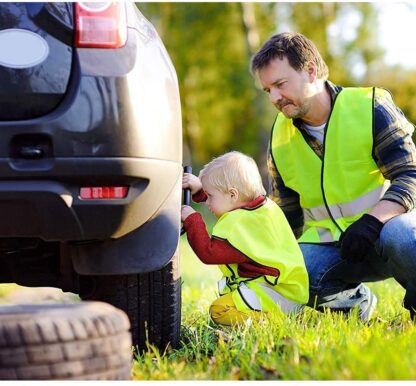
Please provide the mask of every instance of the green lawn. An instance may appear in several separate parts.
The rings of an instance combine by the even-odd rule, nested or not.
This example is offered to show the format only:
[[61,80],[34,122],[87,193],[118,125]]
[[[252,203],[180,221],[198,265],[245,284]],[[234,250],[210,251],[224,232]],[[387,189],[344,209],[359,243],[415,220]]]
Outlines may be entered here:
[[134,379],[163,380],[193,379],[198,380],[341,380],[407,380],[416,379],[416,351],[412,349],[416,338],[416,329],[400,304],[404,294],[403,289],[392,280],[369,285],[379,298],[377,317],[366,325],[358,321],[355,313],[348,319],[336,314],[324,314],[308,309],[298,318],[289,318],[278,315],[271,315],[258,322],[250,322],[237,328],[219,327],[209,320],[208,313],[209,304],[216,298],[216,281],[220,275],[218,268],[202,265],[194,254],[183,238],[181,248],[183,291],[182,322],[182,342],[178,349],[162,353],[152,348],[145,355],[137,356],[134,368]]
[[4,299],[3,298],[8,295],[12,292],[19,288],[20,287],[16,284],[0,284],[0,304],[3,303]]
[[[183,289],[182,322],[182,340],[179,348],[162,353],[151,346],[149,352],[135,358],[133,373],[134,379],[157,380],[279,380],[416,380],[416,351],[412,348],[416,338],[416,329],[410,320],[407,311],[403,311],[400,304],[405,291],[392,280],[368,284],[379,298],[377,317],[366,325],[358,321],[355,313],[348,319],[336,314],[324,314],[308,309],[298,318],[270,315],[262,320],[234,328],[218,327],[208,317],[209,304],[216,298],[216,281],[221,277],[217,267],[203,265],[193,253],[186,241],[182,238],[181,249]],[[1,285],[0,298],[19,287],[14,285]]]

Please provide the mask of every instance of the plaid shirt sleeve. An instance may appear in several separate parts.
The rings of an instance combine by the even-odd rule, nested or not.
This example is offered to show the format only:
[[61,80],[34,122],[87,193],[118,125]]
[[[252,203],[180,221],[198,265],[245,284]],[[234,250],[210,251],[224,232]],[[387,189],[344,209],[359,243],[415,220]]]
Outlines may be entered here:
[[408,211],[415,209],[416,199],[416,149],[412,137],[414,129],[414,125],[407,120],[403,113],[391,100],[380,96],[375,98],[374,158],[380,170],[385,178],[391,181],[391,185],[383,197],[384,200],[392,201],[400,204]]

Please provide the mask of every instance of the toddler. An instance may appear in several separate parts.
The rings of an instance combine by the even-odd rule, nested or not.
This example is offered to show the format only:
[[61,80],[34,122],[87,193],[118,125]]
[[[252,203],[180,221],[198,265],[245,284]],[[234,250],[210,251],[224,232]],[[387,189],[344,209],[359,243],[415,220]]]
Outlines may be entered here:
[[189,206],[183,205],[181,215],[190,245],[202,263],[218,265],[223,275],[218,284],[219,298],[214,301],[210,308],[210,316],[217,324],[230,325],[243,321],[249,317],[278,308],[285,313],[298,312],[308,300],[308,276],[301,251],[289,225],[281,209],[271,200],[267,198],[256,163],[253,159],[239,152],[233,151],[214,159],[201,170],[199,177],[185,172],[183,179],[183,188],[190,188],[194,202],[204,202],[218,220],[214,227],[210,238],[201,215]]

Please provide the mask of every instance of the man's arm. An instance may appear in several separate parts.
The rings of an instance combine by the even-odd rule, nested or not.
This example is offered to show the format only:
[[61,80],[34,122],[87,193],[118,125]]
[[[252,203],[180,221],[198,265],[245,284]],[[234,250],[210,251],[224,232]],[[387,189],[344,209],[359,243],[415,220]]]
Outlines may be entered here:
[[414,208],[416,199],[416,149],[411,137],[414,129],[413,125],[408,121],[400,110],[389,98],[377,97],[375,103],[374,148],[374,159],[385,178],[392,183],[383,197],[368,214],[365,214],[348,228],[340,237],[340,252],[342,258],[352,262],[360,262],[369,254],[379,236],[384,224],[391,219]]
[[300,207],[299,196],[296,192],[286,187],[281,176],[278,171],[272,157],[271,153],[269,148],[267,162],[269,177],[269,192],[268,196],[281,208],[289,223],[297,239],[302,235],[304,221],[302,208]]
[[402,205],[395,202],[384,200],[380,200],[376,205],[369,213],[371,215],[375,217],[380,221],[384,223],[393,218],[397,216],[406,212],[405,208]]
[[402,112],[389,98],[380,97],[375,98],[375,121],[374,144],[374,157],[377,164],[385,178],[391,181],[391,185],[380,202],[369,213],[384,223],[394,217],[401,214],[414,209],[416,202],[416,149],[412,139],[412,134],[414,130],[414,126],[406,118]]

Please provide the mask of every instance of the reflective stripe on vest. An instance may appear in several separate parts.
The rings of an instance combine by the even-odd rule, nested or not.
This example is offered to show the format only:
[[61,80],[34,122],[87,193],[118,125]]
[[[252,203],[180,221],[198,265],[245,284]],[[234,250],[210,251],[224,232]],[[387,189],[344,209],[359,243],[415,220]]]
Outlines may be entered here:
[[[262,311],[268,311],[276,307],[276,302],[265,292],[264,288],[257,285],[261,283],[288,300],[300,304],[306,303],[309,297],[308,286],[308,276],[301,251],[282,211],[272,200],[266,199],[263,205],[252,209],[238,209],[225,213],[214,226],[212,236],[226,241],[252,261],[261,265],[277,269],[280,273],[279,277],[269,276],[262,276],[254,278],[248,278],[238,277],[238,264],[219,265],[224,276],[218,284],[219,294],[233,293],[233,300],[239,310],[248,310],[251,304],[255,310],[259,303]],[[245,289],[240,294],[239,289],[242,284],[256,294],[256,300],[245,302],[243,297]]]
[[317,226],[317,230],[319,237],[319,241],[322,242],[330,242],[334,241],[334,239],[330,231],[330,230],[324,228],[318,227]]
[[262,307],[261,302],[259,297],[256,293],[255,290],[249,288],[243,283],[237,287],[238,292],[240,296],[244,302],[249,308],[253,310],[262,311]]
[[331,242],[337,240],[345,229],[373,207],[383,196],[390,183],[385,180],[372,156],[373,148],[373,128],[374,94],[381,95],[386,98],[391,98],[387,90],[368,88],[345,88],[337,94],[326,128],[324,139],[324,152],[322,161],[307,143],[300,132],[293,124],[292,120],[279,113],[273,128],[270,147],[275,164],[286,186],[299,194],[301,206],[304,212],[305,228],[299,242]]
[[226,277],[224,277],[220,279],[217,284],[218,288],[218,291],[221,295],[226,293],[225,291],[227,283],[227,281]]
[[[281,311],[286,314],[294,312],[296,313],[303,309],[303,305],[289,300],[285,298],[277,292],[272,289],[263,283],[260,282],[255,284],[271,299],[269,300],[278,305]],[[254,289],[248,287],[245,283],[241,283],[237,289],[239,295],[245,304],[252,310],[263,311],[262,303],[257,293]]]
[[[366,211],[373,206],[374,202],[378,202],[384,194],[390,185],[390,181],[386,181],[383,185],[364,195],[350,202],[334,205],[328,207],[333,218],[335,219],[354,216]],[[329,218],[328,213],[325,205],[321,205],[313,208],[304,208],[304,215],[305,221],[313,220],[315,221]]]

